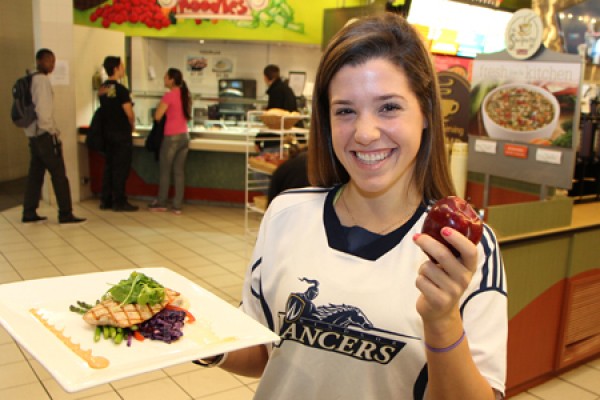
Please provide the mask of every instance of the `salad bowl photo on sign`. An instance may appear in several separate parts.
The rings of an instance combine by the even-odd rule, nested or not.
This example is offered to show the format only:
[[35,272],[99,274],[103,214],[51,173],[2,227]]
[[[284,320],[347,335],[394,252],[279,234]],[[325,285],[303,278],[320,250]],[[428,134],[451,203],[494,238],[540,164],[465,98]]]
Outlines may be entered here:
[[545,146],[553,146],[571,148],[573,144],[573,126],[577,116],[576,106],[581,74],[580,64],[570,63],[488,60],[476,60],[473,67],[473,77],[471,95],[469,132],[471,135],[486,136],[492,138]]

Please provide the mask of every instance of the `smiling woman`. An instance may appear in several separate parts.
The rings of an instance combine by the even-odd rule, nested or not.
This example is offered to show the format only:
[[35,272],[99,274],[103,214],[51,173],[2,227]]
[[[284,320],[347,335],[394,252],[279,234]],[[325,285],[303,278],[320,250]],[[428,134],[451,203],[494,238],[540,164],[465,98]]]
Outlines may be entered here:
[[[263,374],[255,399],[283,398],[294,400],[330,398],[380,398],[469,400],[488,400],[501,397],[505,386],[507,321],[503,266],[494,232],[484,225],[481,243],[475,244],[453,227],[440,227],[441,243],[421,231],[431,202],[454,193],[447,164],[439,88],[430,57],[418,33],[401,16],[390,14],[362,18],[346,25],[332,38],[322,56],[315,80],[308,160],[311,187],[285,191],[273,200],[264,215],[244,285],[242,310],[277,333],[282,341],[273,347],[260,346],[230,353],[220,367],[229,371],[252,376]],[[457,258],[443,242],[457,251]]]

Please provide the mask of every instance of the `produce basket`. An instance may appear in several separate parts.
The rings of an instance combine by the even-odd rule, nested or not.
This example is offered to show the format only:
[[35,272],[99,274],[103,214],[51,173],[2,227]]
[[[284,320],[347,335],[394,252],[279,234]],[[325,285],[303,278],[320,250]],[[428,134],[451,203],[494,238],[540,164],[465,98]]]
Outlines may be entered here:
[[[264,114],[260,115],[261,121],[270,129],[289,129],[293,127],[296,123],[302,119],[302,116],[298,115],[275,115]],[[283,128],[282,125],[282,118],[284,119],[283,124]]]

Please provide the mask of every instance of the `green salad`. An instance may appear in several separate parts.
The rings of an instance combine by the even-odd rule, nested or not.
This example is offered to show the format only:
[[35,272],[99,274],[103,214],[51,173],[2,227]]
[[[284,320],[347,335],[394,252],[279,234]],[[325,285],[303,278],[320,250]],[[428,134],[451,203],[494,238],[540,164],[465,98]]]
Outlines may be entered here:
[[133,271],[127,279],[121,281],[113,286],[104,294],[103,299],[110,298],[122,304],[149,304],[150,306],[161,303],[165,297],[165,288],[155,280],[142,273]]

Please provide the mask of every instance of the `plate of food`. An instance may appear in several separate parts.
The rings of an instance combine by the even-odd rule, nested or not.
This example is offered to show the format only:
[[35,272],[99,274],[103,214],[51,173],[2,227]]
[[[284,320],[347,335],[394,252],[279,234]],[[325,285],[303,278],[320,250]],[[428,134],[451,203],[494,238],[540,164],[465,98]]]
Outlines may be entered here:
[[236,308],[188,279],[166,268],[141,268],[133,270],[120,270],[24,281],[0,285],[0,322],[12,337],[46,368],[66,391],[73,392],[151,371],[255,345],[275,342],[280,339],[277,335]]

